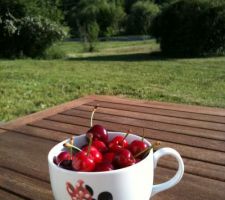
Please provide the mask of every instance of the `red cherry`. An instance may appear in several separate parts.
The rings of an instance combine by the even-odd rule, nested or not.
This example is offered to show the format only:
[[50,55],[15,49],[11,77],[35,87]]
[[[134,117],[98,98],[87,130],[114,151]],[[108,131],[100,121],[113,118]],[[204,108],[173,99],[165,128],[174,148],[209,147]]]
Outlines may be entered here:
[[115,162],[118,167],[121,168],[127,167],[132,165],[135,164],[136,160],[135,162],[135,159],[132,154],[128,149],[123,149],[116,155],[115,160]]
[[71,159],[71,154],[68,152],[64,151],[60,153],[59,153],[57,157],[54,157],[54,160],[53,160],[55,164],[59,165],[60,163],[66,160],[71,160],[72,158]]
[[105,162],[112,163],[115,157],[115,153],[113,152],[108,152],[104,154],[103,153],[103,157],[102,161]]
[[99,140],[96,140],[92,142],[92,146],[96,147],[101,153],[105,153],[104,152],[108,151],[108,149],[107,145],[103,142]]
[[73,160],[72,161],[72,165],[74,169],[74,170],[78,171],[89,172],[94,170],[95,166],[94,158],[90,155],[88,155],[88,153],[83,151],[79,151],[81,152],[76,153]]
[[[129,146],[128,148],[134,156],[138,154],[148,148],[148,145],[142,141],[140,140],[134,140]],[[140,159],[141,157],[142,156],[144,155],[140,155]]]
[[89,129],[86,135],[87,135],[87,138],[89,138],[89,134],[92,134],[93,136],[93,141],[95,140],[99,140],[105,142],[103,143],[107,143],[108,141],[108,134],[106,130],[103,126],[99,125],[95,125]]
[[54,163],[59,166],[65,169],[72,170],[72,158],[70,153],[65,151],[60,153],[59,154],[58,156],[53,158]]
[[124,136],[116,136],[116,137],[112,139],[112,140],[109,144],[109,146],[108,144],[110,150],[115,152],[119,152],[121,149],[126,148],[128,147],[128,143],[125,138]]
[[[102,155],[99,150],[95,147],[94,146],[90,146],[90,154],[93,158],[95,163],[99,163],[102,162]],[[87,154],[88,152],[89,147],[87,146],[86,146],[82,148],[82,151],[86,152]]]
[[102,171],[110,171],[114,169],[113,165],[110,163],[106,162],[102,162],[102,163],[97,164],[95,168],[95,171],[99,171],[97,172]]

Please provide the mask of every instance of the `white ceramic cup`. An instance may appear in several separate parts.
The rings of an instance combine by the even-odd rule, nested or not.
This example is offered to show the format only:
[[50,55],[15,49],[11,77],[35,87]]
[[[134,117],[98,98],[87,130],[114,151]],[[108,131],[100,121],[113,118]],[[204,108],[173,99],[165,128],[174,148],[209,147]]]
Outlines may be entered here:
[[[180,155],[176,150],[169,148],[162,148],[153,153],[152,149],[147,157],[136,164],[125,168],[104,172],[84,172],[72,171],[61,168],[54,164],[53,160],[54,156],[58,155],[63,149],[63,144],[67,141],[65,140],[52,148],[48,155],[48,160],[51,184],[55,200],[149,200],[151,197],[160,192],[168,189],[177,184],[182,178],[184,171],[184,166],[183,161]],[[157,185],[153,185],[154,173],[154,167],[155,169],[159,158],[166,155],[170,155],[176,158],[179,166],[175,176],[168,181]],[[74,142],[76,146],[80,147],[86,144],[85,134],[75,137]],[[129,144],[134,140],[139,140],[142,138],[136,135],[131,134],[126,138]],[[111,139],[118,135],[124,135],[124,133],[118,132],[109,132],[109,139]],[[152,145],[146,140],[144,141],[149,145]]]

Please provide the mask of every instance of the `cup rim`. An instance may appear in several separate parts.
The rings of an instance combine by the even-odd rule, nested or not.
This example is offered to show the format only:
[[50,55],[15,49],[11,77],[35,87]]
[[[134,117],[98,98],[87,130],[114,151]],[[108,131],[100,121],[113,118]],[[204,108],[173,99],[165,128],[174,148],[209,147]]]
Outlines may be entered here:
[[[70,139],[66,139],[59,143],[58,143],[51,148],[48,154],[48,164],[57,170],[61,172],[63,172],[67,174],[88,175],[92,176],[94,175],[111,174],[120,173],[126,170],[127,170],[131,169],[140,165],[144,162],[148,161],[148,158],[153,155],[153,149],[151,149],[148,155],[143,159],[137,163],[133,165],[119,169],[109,171],[91,172],[86,172],[69,170],[62,168],[56,165],[53,161],[54,156],[53,153],[55,149],[60,147],[60,145],[62,150],[63,148],[63,144]],[[108,131],[108,134],[115,134],[120,135],[124,135],[127,133],[121,132]],[[137,139],[141,139],[143,138],[138,135],[134,134],[129,134],[128,138],[130,136],[131,136]],[[144,138],[144,142],[148,144],[150,147],[151,143],[149,141]],[[80,137],[85,137],[85,134],[80,134],[82,135],[76,135],[75,138]],[[59,150],[58,154],[60,152]],[[135,140],[134,138],[133,140]]]

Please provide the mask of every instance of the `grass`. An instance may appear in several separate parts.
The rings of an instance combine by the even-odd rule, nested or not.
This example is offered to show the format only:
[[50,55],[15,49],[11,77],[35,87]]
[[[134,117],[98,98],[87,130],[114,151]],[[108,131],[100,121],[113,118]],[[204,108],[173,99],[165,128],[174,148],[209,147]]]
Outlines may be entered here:
[[152,51],[158,50],[158,46],[153,40],[149,41],[129,42],[103,42],[99,44],[97,53],[82,53],[82,46],[76,42],[66,42],[55,46],[66,53],[68,58],[63,60],[34,60],[30,59],[12,60],[0,60],[0,121],[6,121],[50,107],[83,96],[93,94],[121,95],[132,98],[191,104],[225,108],[225,57],[186,59],[166,59],[150,53]]

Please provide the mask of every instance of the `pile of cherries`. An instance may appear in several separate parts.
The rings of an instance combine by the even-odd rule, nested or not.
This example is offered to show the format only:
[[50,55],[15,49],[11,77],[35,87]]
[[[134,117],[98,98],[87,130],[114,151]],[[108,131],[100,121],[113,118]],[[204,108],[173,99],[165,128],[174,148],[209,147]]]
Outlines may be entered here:
[[54,163],[62,168],[77,171],[90,172],[97,171],[95,172],[104,171],[109,171],[119,169],[133,165],[140,161],[147,156],[149,152],[154,145],[149,146],[141,139],[132,141],[129,145],[126,138],[129,134],[129,132],[125,135],[116,135],[113,139],[109,141],[107,131],[104,127],[100,125],[96,125],[92,126],[93,115],[94,111],[95,113],[96,107],[92,113],[91,123],[91,127],[86,134],[87,144],[80,149],[73,145],[74,140],[75,139],[71,138],[70,142],[64,144],[65,150],[58,154],[54,159]]

